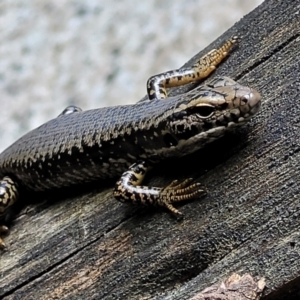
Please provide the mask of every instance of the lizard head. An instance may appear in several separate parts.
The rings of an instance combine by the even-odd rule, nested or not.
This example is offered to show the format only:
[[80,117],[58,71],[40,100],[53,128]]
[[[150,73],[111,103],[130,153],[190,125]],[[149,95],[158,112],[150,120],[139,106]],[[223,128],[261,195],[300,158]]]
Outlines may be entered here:
[[215,86],[212,88],[208,86],[203,86],[188,93],[179,100],[173,114],[169,116],[169,125],[178,137],[182,134],[192,135],[204,132],[208,134],[212,134],[223,131],[226,131],[244,124],[259,110],[261,102],[261,96],[255,89],[239,85],[231,80],[224,86]]
[[193,152],[198,149],[222,136],[227,132],[246,123],[252,116],[258,112],[261,102],[261,96],[255,89],[243,86],[226,77],[221,77],[214,81],[213,85],[202,86],[193,90],[179,98],[173,111],[168,117],[168,128],[165,135],[165,145],[170,147],[174,146],[177,152],[181,152],[184,155]]

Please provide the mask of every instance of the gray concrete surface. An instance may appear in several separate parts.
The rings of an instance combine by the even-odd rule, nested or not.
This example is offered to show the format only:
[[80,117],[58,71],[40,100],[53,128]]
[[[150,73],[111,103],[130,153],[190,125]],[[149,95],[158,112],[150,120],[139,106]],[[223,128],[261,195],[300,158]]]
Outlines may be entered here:
[[262,2],[262,0],[245,1],[241,0],[208,0],[162,1],[158,0],[140,1],[129,0],[119,1],[98,1],[94,0],[80,1],[5,0],[0,2],[0,130],[0,152],[17,138],[48,120],[58,115],[67,105],[74,104],[86,109],[125,103],[134,103],[146,94],[145,84],[148,77],[154,74],[179,67],[242,17]]

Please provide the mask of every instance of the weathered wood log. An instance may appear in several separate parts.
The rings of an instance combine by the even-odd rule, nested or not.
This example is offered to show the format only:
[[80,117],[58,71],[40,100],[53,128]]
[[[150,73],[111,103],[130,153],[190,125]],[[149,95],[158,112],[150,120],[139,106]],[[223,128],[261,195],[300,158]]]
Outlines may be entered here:
[[[299,299],[300,265],[300,124],[300,66],[299,57],[300,45],[299,0],[292,1],[267,0],[239,22],[211,45],[186,64],[191,65],[196,59],[234,34],[240,35],[242,39],[239,46],[213,75],[225,75],[255,88],[261,92],[263,99],[262,110],[251,122],[235,134],[230,135],[192,155],[157,167],[148,177],[150,184],[163,185],[176,178],[194,177],[208,188],[209,194],[204,198],[179,205],[185,216],[184,220],[178,222],[165,211],[122,204],[114,200],[111,193],[114,183],[77,195],[73,193],[59,200],[33,204],[23,210],[13,223],[10,234],[5,240],[10,250],[0,254],[0,297],[7,299],[189,299],[205,288],[223,280],[235,272],[240,274],[249,273],[256,279],[264,277],[267,282],[262,299]],[[174,89],[173,93],[183,93],[185,88]],[[52,201],[58,196],[50,195]],[[38,194],[41,200],[46,197]]]

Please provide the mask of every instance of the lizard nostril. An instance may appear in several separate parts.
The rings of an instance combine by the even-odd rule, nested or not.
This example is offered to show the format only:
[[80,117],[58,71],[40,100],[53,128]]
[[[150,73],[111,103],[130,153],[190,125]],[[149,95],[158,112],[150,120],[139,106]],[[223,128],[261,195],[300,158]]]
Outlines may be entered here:
[[242,104],[247,104],[248,100],[246,97],[242,97],[241,100]]

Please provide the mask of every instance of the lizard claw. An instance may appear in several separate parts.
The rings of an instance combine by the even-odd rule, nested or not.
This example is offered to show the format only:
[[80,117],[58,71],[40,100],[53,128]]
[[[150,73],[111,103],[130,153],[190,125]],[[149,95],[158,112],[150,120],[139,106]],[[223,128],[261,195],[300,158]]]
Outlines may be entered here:
[[192,183],[193,179],[191,177],[180,182],[177,180],[175,180],[160,192],[158,204],[165,207],[173,213],[177,215],[182,215],[182,213],[173,206],[172,203],[178,202],[195,198],[206,195],[206,191],[202,187],[201,183]]

